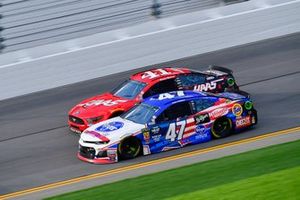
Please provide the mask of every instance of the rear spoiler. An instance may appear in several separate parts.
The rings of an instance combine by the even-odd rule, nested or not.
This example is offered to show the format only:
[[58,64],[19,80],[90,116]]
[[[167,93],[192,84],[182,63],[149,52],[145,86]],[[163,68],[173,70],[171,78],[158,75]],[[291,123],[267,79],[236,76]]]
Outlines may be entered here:
[[225,92],[217,94],[219,97],[223,97],[233,100],[243,99],[246,98],[250,98],[250,94],[244,91],[238,90],[239,91],[231,92]]
[[223,72],[228,74],[232,74],[234,72],[232,70],[221,66],[210,65],[209,68],[209,70],[213,70]]

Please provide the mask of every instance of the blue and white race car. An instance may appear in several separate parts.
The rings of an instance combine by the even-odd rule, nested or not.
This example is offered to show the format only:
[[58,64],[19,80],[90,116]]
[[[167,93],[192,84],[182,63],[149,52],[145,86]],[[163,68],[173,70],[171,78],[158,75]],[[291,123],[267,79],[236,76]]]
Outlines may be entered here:
[[189,144],[196,144],[209,141],[214,138],[220,138],[228,136],[233,133],[254,125],[257,123],[257,113],[250,98],[246,95],[228,92],[217,94],[205,93],[193,91],[174,91],[153,96],[148,98],[143,102],[135,106],[127,112],[120,116],[96,124],[90,127],[83,132],[80,137],[79,144],[78,158],[84,161],[99,164],[119,162],[117,160],[134,158],[140,155],[146,155],[160,152],[182,147]]

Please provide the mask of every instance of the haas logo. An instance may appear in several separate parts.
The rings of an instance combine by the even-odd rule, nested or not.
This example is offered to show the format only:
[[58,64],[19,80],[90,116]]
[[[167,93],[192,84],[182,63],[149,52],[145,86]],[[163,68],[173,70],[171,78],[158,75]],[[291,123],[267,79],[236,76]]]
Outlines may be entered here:
[[86,107],[93,106],[97,106],[101,105],[106,106],[112,106],[117,105],[117,104],[126,102],[128,100],[105,100],[99,99],[101,100],[93,100],[89,102],[82,104],[78,105],[81,106]]
[[215,80],[209,83],[199,84],[201,85],[195,85],[194,88],[195,91],[201,91],[199,92],[212,90],[216,89],[217,86],[217,82],[219,82],[223,80],[224,79],[217,79],[219,80]]

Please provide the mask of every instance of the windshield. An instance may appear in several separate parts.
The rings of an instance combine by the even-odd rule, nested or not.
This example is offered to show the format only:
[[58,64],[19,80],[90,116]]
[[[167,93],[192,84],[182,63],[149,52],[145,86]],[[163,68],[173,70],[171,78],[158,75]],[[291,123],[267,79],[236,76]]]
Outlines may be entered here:
[[148,123],[151,119],[154,114],[155,114],[158,109],[157,107],[153,107],[149,105],[145,104],[140,104],[134,107],[130,110],[122,115],[121,117],[128,120],[135,122],[135,123],[144,124]]
[[128,80],[116,88],[112,91],[113,95],[124,98],[130,99],[134,99],[142,90],[146,85],[146,84],[141,82],[130,80]]

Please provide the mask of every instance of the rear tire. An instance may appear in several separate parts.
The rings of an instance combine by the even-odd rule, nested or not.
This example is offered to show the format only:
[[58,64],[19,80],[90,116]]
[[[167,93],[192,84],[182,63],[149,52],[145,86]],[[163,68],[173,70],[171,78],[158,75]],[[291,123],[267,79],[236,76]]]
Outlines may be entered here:
[[120,158],[125,159],[131,159],[136,157],[140,154],[141,150],[141,144],[139,140],[135,137],[128,137],[121,141],[118,147],[118,153],[120,157]]
[[215,138],[222,138],[226,137],[230,135],[232,130],[232,122],[229,118],[225,117],[221,117],[216,120],[215,121],[212,125],[211,130],[212,136]]

